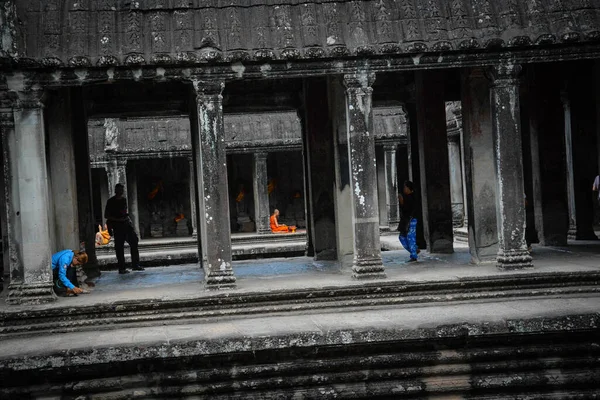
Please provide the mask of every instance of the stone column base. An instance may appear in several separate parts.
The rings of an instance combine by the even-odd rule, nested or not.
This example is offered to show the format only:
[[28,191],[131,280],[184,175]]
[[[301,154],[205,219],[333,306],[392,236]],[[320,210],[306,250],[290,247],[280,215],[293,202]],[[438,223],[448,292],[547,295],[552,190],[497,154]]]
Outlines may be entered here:
[[270,228],[265,228],[257,227],[256,233],[259,234],[270,234],[272,233]]
[[230,268],[229,270],[221,271],[214,273],[207,274],[205,280],[205,285],[206,289],[211,290],[232,289],[236,287],[236,278],[233,273],[233,272]]
[[577,238],[577,229],[576,225],[572,224],[570,224],[567,234],[567,239],[570,240],[576,240]]
[[385,273],[381,258],[374,258],[370,259],[354,260],[352,268],[352,278],[362,280],[365,279],[378,279],[387,278]]
[[520,269],[533,268],[532,258],[528,250],[516,250],[502,251],[502,250],[498,252],[496,263],[497,268],[503,270],[515,270]]
[[8,289],[8,295],[6,299],[7,304],[15,305],[28,304],[40,304],[52,302],[57,300],[57,297],[54,292],[52,287],[52,283],[41,283],[29,284],[25,283],[15,284],[9,284]]

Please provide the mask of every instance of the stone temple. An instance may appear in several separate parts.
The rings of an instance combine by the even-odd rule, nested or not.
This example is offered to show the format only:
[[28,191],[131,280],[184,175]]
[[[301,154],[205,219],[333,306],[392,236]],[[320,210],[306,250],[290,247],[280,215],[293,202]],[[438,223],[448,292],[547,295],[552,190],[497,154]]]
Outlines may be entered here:
[[[0,0],[0,83],[2,282],[0,297],[0,398],[87,399],[153,398],[268,399],[392,398],[579,399],[600,398],[600,240],[600,197],[591,187],[600,170],[600,3],[596,0],[279,0]],[[95,246],[96,228],[104,223],[103,209],[117,182],[123,183],[146,270],[123,276],[116,274],[113,248]],[[96,285],[91,294],[59,299],[53,291],[51,254],[66,249],[85,249],[90,259],[84,270]],[[414,181],[419,199],[417,239],[421,252],[419,262],[409,264],[396,236],[400,210],[397,198],[405,180]],[[280,222],[298,227],[297,233],[271,234],[268,218],[275,208],[281,210]]]

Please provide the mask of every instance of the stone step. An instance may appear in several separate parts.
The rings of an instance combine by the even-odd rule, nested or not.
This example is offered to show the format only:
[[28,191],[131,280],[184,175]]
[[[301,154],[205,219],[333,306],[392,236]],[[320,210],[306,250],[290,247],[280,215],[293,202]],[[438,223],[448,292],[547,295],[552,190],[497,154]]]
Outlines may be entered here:
[[467,243],[468,245],[468,232],[466,228],[457,228],[459,229],[454,229],[453,234],[454,232],[454,239],[456,242],[463,243]]
[[[232,235],[232,256],[234,260],[254,258],[258,257],[291,256],[303,255],[306,249],[306,232],[298,233],[259,235]],[[198,262],[197,240],[191,237],[187,238],[151,239],[139,241],[140,262],[144,265],[166,265]],[[117,261],[114,249],[114,241],[107,245],[96,248],[98,263],[101,269],[116,268]],[[125,254],[126,262],[130,262],[130,256],[127,244]]]
[[0,312],[0,337],[5,337],[45,333],[69,332],[87,330],[109,329],[118,326],[146,326],[158,323],[165,323],[275,313],[294,313],[318,310],[343,310],[349,307],[370,307],[386,305],[405,306],[417,304],[440,303],[551,296],[561,296],[573,294],[592,294],[600,292],[600,272],[580,272],[576,273],[535,273],[424,282],[383,281],[357,285],[335,287],[276,290],[265,292],[248,292],[202,293],[198,297],[179,300],[155,300],[143,299],[82,306],[75,304],[67,308],[52,306],[39,310],[14,311],[10,310]]
[[513,302],[468,303],[409,309],[390,307],[363,310],[347,309],[345,314],[319,313],[294,317],[273,315],[255,318],[184,324],[159,324],[143,329],[128,328],[96,333],[92,336],[85,332],[34,338],[24,341],[18,338],[0,341],[0,398],[71,398],[104,399],[145,398],[260,399],[433,398],[467,398],[490,399],[526,398],[547,399],[566,398],[597,399],[600,388],[600,316],[597,311],[598,298],[573,298],[563,299],[524,299],[515,307]]

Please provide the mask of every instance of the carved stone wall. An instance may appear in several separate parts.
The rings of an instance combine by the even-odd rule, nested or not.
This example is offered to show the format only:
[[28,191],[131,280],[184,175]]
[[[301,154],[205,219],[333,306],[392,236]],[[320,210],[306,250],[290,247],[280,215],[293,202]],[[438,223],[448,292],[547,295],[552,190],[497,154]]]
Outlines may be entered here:
[[[91,162],[102,162],[113,156],[129,158],[152,158],[160,155],[177,154],[191,151],[191,138],[188,118],[177,117],[175,118],[136,118],[126,119],[106,118],[90,120],[88,127]],[[260,149],[271,151],[300,148],[302,141],[302,129],[300,119],[295,111],[280,112],[225,114],[224,119],[226,147],[231,152],[250,152]],[[374,123],[375,137],[378,142],[393,141],[401,141],[406,139],[406,115],[401,107],[376,107],[374,111]]]
[[135,1],[99,0],[4,0],[2,15],[11,19],[13,25],[16,18],[23,24],[23,33],[8,28],[12,43],[19,43],[17,51],[25,57],[40,61],[45,65],[68,65],[72,66],[162,64],[282,59],[286,60],[434,51],[468,50],[487,47],[545,45],[583,40],[596,40],[600,39],[599,2],[590,0],[421,0],[384,0],[324,2],[311,1],[301,2],[286,0],[273,3],[262,0],[235,0],[224,2],[213,0],[169,0]]
[[395,141],[407,139],[407,120],[405,111],[400,107],[375,107],[373,111],[375,138],[380,141],[388,140]]
[[237,114],[225,114],[224,119],[225,138],[228,148],[239,147],[261,147],[295,145],[300,146],[302,142],[302,133],[300,120],[296,112],[279,112],[275,113]]

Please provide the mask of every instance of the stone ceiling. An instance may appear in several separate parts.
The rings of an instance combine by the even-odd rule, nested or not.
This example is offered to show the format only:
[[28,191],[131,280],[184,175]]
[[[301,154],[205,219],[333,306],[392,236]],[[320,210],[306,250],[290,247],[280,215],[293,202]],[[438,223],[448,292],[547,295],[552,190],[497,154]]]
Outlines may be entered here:
[[295,60],[376,56],[391,54],[462,51],[480,51],[488,48],[544,46],[600,40],[600,0],[367,0],[363,1],[233,0],[0,0],[0,15],[2,42],[0,57],[49,66],[141,65],[213,63],[243,61]]

